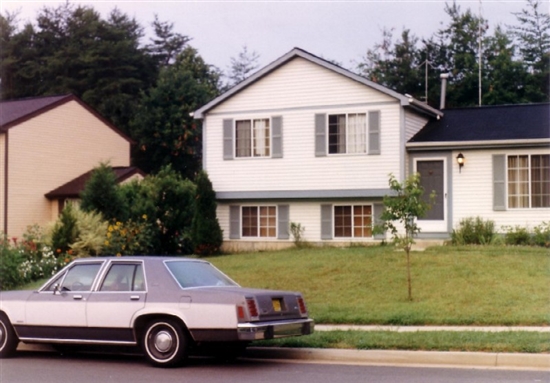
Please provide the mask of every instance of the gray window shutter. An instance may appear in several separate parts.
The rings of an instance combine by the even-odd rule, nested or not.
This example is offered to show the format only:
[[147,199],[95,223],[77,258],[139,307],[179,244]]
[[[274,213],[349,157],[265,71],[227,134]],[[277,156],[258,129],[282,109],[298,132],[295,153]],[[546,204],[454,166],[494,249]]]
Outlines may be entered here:
[[240,212],[240,206],[236,205],[231,205],[230,208],[229,221],[230,219],[230,236],[229,234],[230,239],[240,239],[241,235]]
[[506,210],[506,155],[493,155],[493,211],[502,211]]
[[368,139],[369,137],[368,146],[368,154],[372,155],[381,153],[380,144],[380,111],[371,111],[368,115]]
[[[383,212],[384,208],[384,207],[383,203],[374,203],[373,206],[373,228],[374,230],[374,226],[383,224],[382,223],[381,216]],[[382,240],[386,238],[386,233],[384,232],[385,233],[376,234],[372,237],[375,239]]]
[[272,158],[283,158],[282,133],[282,116],[272,117]]
[[289,205],[278,205],[278,239],[290,239],[289,220]]
[[223,156],[224,160],[233,160],[234,156],[233,131],[233,119],[223,119]]
[[327,204],[325,205],[321,205],[321,239],[326,239],[324,240],[332,239],[333,228],[332,227],[332,205]]
[[326,143],[326,114],[315,114],[315,156],[327,156]]

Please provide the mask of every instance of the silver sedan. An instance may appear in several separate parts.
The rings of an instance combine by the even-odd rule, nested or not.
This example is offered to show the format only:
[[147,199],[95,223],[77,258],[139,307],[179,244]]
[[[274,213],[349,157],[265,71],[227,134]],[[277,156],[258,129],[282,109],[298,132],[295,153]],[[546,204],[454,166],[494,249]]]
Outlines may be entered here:
[[58,346],[73,345],[107,345],[140,346],[147,359],[155,366],[172,366],[182,364],[191,351],[212,348],[233,357],[238,350],[243,350],[250,341],[311,334],[314,327],[313,320],[309,318],[305,302],[300,293],[243,288],[206,261],[176,257],[120,257],[88,258],[75,260],[58,273],[37,291],[0,291],[0,358],[14,355],[19,342],[53,344]]

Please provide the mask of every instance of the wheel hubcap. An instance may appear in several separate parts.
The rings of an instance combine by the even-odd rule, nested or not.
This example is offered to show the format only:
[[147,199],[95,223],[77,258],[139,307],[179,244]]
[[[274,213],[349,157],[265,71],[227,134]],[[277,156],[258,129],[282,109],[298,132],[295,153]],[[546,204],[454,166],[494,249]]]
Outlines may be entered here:
[[165,331],[161,331],[156,334],[154,341],[155,348],[160,352],[165,352],[169,351],[172,346],[173,342],[173,340],[172,336],[169,332]]

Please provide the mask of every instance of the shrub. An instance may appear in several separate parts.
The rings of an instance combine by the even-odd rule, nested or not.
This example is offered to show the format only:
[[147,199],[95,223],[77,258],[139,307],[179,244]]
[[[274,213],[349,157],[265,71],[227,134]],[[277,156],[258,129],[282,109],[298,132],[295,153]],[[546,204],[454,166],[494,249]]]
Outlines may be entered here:
[[107,163],[102,163],[94,169],[81,194],[81,209],[87,212],[95,211],[101,213],[105,219],[109,220],[113,219],[126,220],[126,215],[128,210],[125,205],[125,201],[117,185],[116,176],[111,166]]
[[0,239],[0,290],[7,290],[12,289],[22,283],[19,271],[19,267],[23,259],[19,252],[16,248],[11,246],[10,242],[5,235],[4,237]]
[[518,225],[513,227],[511,226],[504,226],[503,228],[505,231],[505,245],[530,245],[531,241],[531,235],[526,227],[522,227]]
[[207,256],[219,253],[223,240],[222,232],[216,214],[216,197],[211,183],[206,172],[202,171],[197,175],[196,182],[196,191],[194,215],[193,217],[191,235],[194,253],[200,256]]
[[108,222],[104,220],[103,215],[95,211],[87,212],[75,206],[73,212],[76,222],[78,232],[78,236],[74,242],[70,246],[74,256],[80,257],[93,256],[101,254],[106,237]]
[[70,202],[64,208],[60,216],[56,222],[51,232],[51,238],[50,243],[56,254],[61,254],[68,253],[70,249],[70,245],[77,241],[78,234],[77,220],[73,210],[73,206]]
[[152,240],[154,236],[154,231],[151,226],[147,221],[147,216],[143,215],[141,222],[136,222],[131,219],[125,222],[115,221],[107,226],[102,251],[103,255],[144,255],[149,254],[153,251]]
[[452,244],[459,245],[476,244],[481,245],[490,244],[493,240],[495,236],[495,226],[493,221],[487,219],[486,221],[479,217],[473,218],[469,217],[461,220],[457,229],[453,230],[452,237]]
[[168,165],[157,174],[148,176],[140,182],[127,185],[121,185],[122,193],[128,202],[130,217],[134,222],[140,222],[145,215],[152,231],[151,244],[156,254],[189,254],[193,252],[191,240],[191,224],[193,219],[195,202],[195,186],[193,182],[184,179]]
[[539,225],[534,228],[534,234],[532,238],[532,240],[533,244],[537,246],[550,247],[550,222],[543,222],[543,223]]
[[305,244],[304,243],[303,235],[305,231],[305,227],[304,227],[299,223],[291,222],[290,225],[290,230],[291,234],[294,239],[294,243],[296,247],[301,247]]

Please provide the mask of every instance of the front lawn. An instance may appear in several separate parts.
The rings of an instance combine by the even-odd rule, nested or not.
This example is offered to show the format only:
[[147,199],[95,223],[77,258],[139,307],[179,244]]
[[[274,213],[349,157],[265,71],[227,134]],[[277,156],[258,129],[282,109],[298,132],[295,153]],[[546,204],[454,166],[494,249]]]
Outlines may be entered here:
[[545,248],[488,246],[462,247],[445,246],[429,248],[424,252],[412,252],[412,270],[413,302],[407,301],[405,254],[390,246],[294,249],[274,252],[245,253],[206,258],[243,286],[301,291],[305,296],[311,315],[318,323],[418,325],[550,325],[550,252]]

